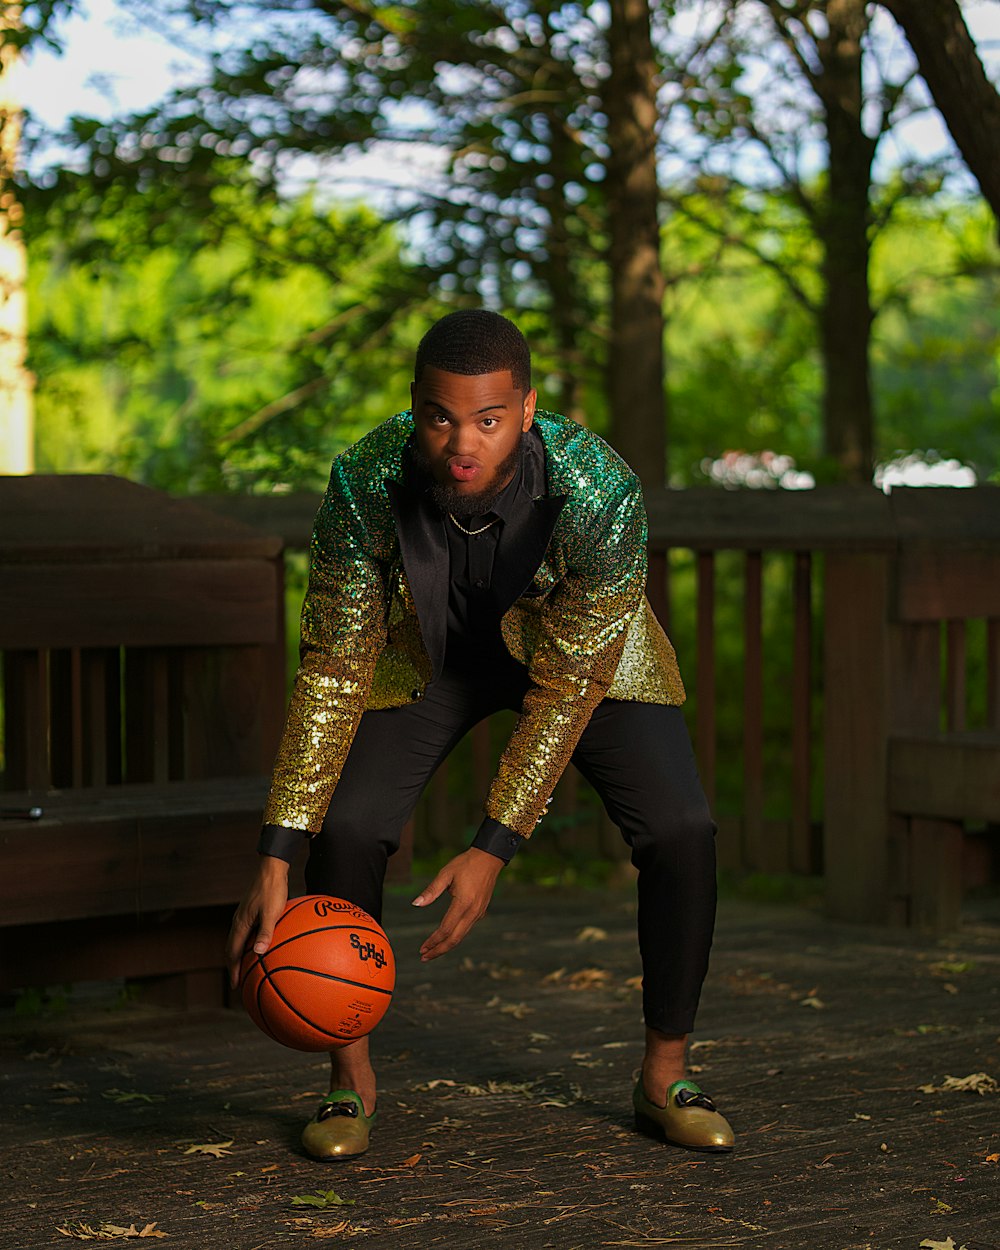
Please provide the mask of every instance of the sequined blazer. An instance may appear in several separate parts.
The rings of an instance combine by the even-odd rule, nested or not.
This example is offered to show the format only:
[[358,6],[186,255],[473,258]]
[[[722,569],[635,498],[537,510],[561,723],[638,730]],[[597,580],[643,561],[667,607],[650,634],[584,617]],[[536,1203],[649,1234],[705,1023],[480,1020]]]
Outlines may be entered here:
[[[537,412],[524,459],[524,482],[535,512],[505,528],[504,549],[518,554],[494,574],[494,591],[502,609],[501,634],[511,655],[528,667],[531,684],[486,800],[486,815],[522,836],[530,836],[595,707],[604,697],[679,706],[685,694],[673,650],[645,598],[647,523],[638,480],[621,458],[593,432],[558,413]],[[446,635],[448,553],[442,518],[433,518],[408,480],[407,464],[412,454],[412,414],[394,415],[335,459],[313,532],[309,584],[302,610],[300,660],[264,817],[265,824],[313,832],[319,831],[363,711],[417,702],[443,663]]]

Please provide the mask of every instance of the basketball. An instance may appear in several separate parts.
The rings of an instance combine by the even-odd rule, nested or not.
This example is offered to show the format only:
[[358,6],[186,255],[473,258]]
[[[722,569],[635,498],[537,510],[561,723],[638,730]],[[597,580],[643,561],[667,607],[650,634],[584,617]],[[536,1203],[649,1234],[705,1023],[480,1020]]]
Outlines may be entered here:
[[272,943],[263,956],[248,950],[243,957],[240,986],[243,1004],[254,1022],[271,1038],[301,1052],[331,1050],[370,1033],[388,1009],[395,980],[394,958],[385,931],[362,909],[342,899],[321,895],[309,895],[290,900],[275,927]]

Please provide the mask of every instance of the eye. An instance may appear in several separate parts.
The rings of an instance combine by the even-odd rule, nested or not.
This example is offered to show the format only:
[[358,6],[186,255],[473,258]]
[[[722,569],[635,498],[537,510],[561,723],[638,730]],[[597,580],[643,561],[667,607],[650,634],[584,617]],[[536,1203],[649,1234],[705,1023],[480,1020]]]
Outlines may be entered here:
[[498,418],[492,417],[485,417],[481,423],[484,427],[489,428],[496,424]]

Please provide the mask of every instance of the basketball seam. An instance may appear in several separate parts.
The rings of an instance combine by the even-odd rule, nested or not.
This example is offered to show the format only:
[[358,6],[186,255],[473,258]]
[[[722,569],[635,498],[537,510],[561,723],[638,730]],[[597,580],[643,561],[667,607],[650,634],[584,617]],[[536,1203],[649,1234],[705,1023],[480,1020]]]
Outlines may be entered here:
[[268,970],[268,974],[289,971],[301,972],[310,975],[339,982],[365,990],[391,995],[393,991],[373,984],[356,981],[336,974],[326,973],[316,969],[294,965],[282,965]]
[[[265,979],[277,996],[292,1013],[316,1032],[330,1038],[342,1041],[348,1041],[355,1040],[350,1036],[345,1036],[317,1025],[294,1006],[271,979],[271,970],[262,964]],[[312,970],[297,968],[296,971],[312,972]],[[284,970],[285,966],[280,969],[274,971]]]
[[361,925],[342,924],[338,925],[325,925],[315,929],[299,932],[272,944],[264,954],[270,954],[280,949],[285,945],[304,937],[346,929],[350,929],[359,932],[370,933],[383,938],[388,946],[388,941],[383,931],[370,928]]

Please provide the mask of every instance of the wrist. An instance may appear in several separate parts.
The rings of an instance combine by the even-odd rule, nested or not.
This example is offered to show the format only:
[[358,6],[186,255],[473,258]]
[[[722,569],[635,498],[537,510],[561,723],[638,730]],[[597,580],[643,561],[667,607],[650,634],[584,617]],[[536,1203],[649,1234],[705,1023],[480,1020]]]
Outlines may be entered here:
[[496,876],[506,865],[506,861],[499,856],[476,847],[469,847],[465,853],[469,856],[471,861],[484,868],[491,870]]
[[286,860],[262,852],[259,857],[259,872],[263,875],[287,879],[290,865]]

